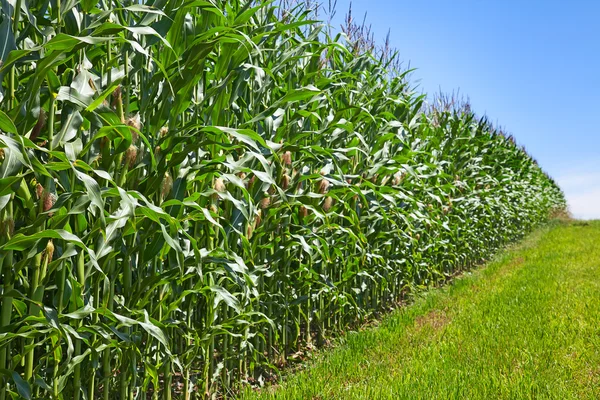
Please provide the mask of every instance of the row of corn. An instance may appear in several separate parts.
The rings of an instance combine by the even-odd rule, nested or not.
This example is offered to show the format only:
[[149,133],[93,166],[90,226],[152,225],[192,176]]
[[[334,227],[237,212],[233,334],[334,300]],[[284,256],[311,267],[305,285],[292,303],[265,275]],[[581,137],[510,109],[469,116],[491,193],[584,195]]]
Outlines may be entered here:
[[484,259],[503,244],[519,238],[565,205],[561,190],[514,141],[465,107],[425,106],[404,72],[393,69],[389,58],[358,50],[343,35],[331,36],[303,5],[283,11],[272,2],[241,0],[157,0],[145,4],[128,0],[32,1],[1,2],[0,23],[0,400],[22,398],[57,399],[181,399],[232,396],[241,383],[263,384],[272,378],[273,371],[301,357],[304,351],[394,305],[412,291],[438,283]]

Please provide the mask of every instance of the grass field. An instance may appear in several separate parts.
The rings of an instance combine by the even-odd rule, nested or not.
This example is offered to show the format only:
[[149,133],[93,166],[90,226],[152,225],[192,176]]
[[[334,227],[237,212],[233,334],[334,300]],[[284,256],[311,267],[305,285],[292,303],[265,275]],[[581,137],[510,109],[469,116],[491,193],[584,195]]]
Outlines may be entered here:
[[289,376],[281,386],[268,388],[259,393],[247,392],[244,398],[319,399],[428,399],[439,398],[484,399],[507,398],[600,399],[600,221],[592,222],[555,222],[533,233],[518,245],[502,253],[486,266],[455,280],[450,286],[430,291],[416,299],[414,303],[386,317],[379,327],[347,335],[335,350],[322,352],[304,371]]

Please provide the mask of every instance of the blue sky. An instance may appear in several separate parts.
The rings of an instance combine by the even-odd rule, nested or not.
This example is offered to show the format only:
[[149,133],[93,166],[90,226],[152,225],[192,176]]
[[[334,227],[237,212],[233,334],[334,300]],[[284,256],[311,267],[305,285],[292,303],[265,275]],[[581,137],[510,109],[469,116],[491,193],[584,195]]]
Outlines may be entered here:
[[[600,218],[600,21],[600,0],[555,1],[551,0],[480,0],[430,0],[425,2],[398,0],[353,0],[352,4],[354,19],[362,21],[365,12],[377,39],[382,43],[389,28],[392,45],[399,50],[401,59],[417,70],[412,77],[426,93],[460,91],[461,95],[468,96],[477,114],[485,114],[515,136],[549,174],[557,180],[567,195],[572,213],[579,218]],[[350,0],[338,0],[338,11],[333,23],[337,28],[348,8]]]

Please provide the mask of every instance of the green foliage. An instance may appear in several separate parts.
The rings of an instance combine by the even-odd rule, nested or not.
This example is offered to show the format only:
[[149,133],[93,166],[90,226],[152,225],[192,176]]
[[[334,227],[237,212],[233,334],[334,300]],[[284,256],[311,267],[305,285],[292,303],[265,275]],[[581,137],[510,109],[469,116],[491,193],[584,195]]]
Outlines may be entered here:
[[423,98],[413,94],[404,74],[394,74],[369,53],[353,53],[342,36],[332,38],[300,7],[282,19],[271,2],[204,0],[160,0],[152,3],[3,0],[0,15],[1,98],[0,129],[0,264],[3,272],[0,341],[1,400],[17,396],[60,399],[141,398],[141,392],[168,399],[175,393],[189,399],[191,393],[224,394],[242,380],[261,379],[299,347],[320,341],[367,314],[395,303],[407,290],[432,284],[481,259],[506,242],[518,238],[565,203],[561,192],[528,155],[509,139],[465,110],[422,112]]

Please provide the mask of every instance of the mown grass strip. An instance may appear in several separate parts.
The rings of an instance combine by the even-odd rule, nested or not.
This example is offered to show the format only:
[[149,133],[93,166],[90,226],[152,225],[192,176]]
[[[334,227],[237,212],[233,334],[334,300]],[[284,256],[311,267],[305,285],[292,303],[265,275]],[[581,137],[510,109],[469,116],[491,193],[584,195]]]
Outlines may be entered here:
[[413,305],[397,311],[384,320],[378,328],[347,335],[340,346],[331,352],[324,352],[303,372],[289,376],[283,386],[266,389],[259,393],[246,392],[244,398],[313,399],[450,398],[542,398],[565,399],[599,398],[600,391],[600,278],[600,221],[592,222],[556,222],[535,232],[519,245],[503,252],[485,267],[456,279],[451,285],[420,295]]

